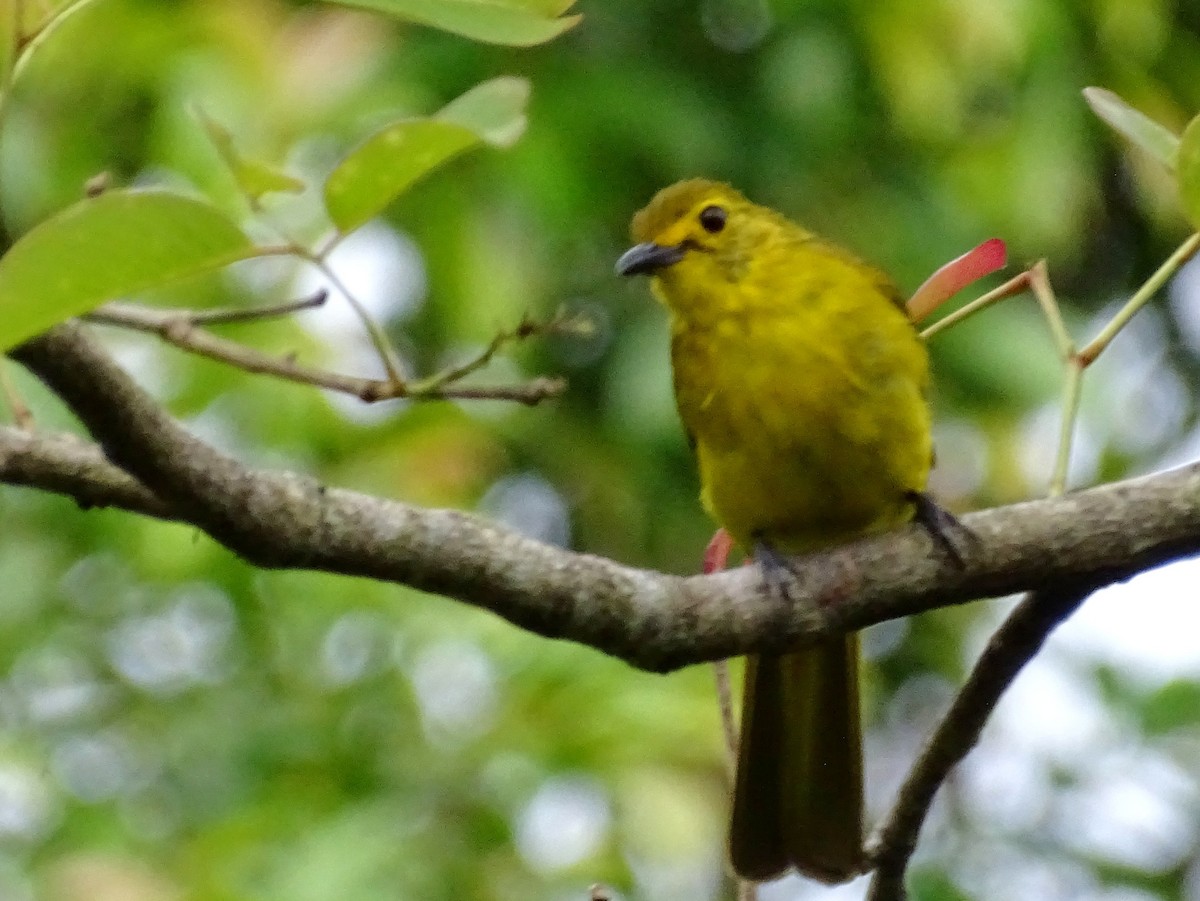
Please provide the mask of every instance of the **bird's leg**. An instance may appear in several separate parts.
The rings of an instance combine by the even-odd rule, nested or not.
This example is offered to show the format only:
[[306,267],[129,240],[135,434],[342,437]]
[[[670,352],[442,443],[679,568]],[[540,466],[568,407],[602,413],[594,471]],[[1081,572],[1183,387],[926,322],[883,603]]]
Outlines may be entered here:
[[752,552],[755,560],[759,565],[765,587],[771,596],[788,600],[792,600],[787,588],[788,576],[796,576],[796,571],[792,560],[780,552],[761,535],[755,535]]
[[951,535],[965,539],[971,543],[978,543],[978,537],[951,513],[939,505],[925,492],[913,490],[906,492],[906,498],[914,504],[914,520],[924,528],[934,542],[958,568],[965,568],[963,553]]
[[787,587],[795,580],[803,582],[805,587],[815,591],[815,599],[819,605],[835,604],[854,592],[859,580],[853,561],[841,555],[825,553],[799,556],[788,555],[778,550],[769,540],[760,534],[754,536],[753,557],[759,565],[765,589],[769,595],[789,602],[795,600]]

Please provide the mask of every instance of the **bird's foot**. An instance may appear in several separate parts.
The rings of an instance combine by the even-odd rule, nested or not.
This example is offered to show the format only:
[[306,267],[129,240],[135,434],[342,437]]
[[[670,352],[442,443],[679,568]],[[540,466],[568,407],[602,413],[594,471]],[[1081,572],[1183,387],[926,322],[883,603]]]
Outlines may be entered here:
[[783,554],[764,538],[756,535],[753,546],[753,557],[759,565],[765,589],[770,596],[786,600],[793,600],[787,588],[792,579],[798,576],[794,559]]
[[939,505],[927,493],[913,490],[906,493],[906,497],[915,505],[914,521],[924,528],[934,542],[959,569],[965,568],[963,545],[979,545],[980,538],[951,513]]
[[754,538],[753,557],[759,565],[765,590],[772,597],[790,602],[797,600],[789,588],[800,587],[803,594],[810,594],[820,606],[835,604],[852,594],[858,582],[855,568],[852,560],[836,551],[810,555],[797,556],[785,554],[761,535]]

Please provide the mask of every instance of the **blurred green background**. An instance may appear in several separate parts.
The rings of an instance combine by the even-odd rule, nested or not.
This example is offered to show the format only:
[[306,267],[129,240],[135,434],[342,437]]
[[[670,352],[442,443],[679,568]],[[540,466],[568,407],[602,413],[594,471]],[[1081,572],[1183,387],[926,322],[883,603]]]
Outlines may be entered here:
[[[105,330],[103,338],[140,380],[201,435],[252,464],[310,471],[330,484],[423,504],[477,509],[552,542],[671,572],[694,572],[712,528],[699,509],[692,465],[672,408],[664,318],[645,286],[612,275],[629,217],[662,185],[697,174],[723,179],[879,263],[909,292],[935,267],[991,235],[1007,240],[1014,271],[1044,255],[1074,333],[1085,340],[1187,233],[1166,174],[1124,146],[1088,113],[1079,89],[1098,83],[1178,130],[1200,106],[1200,13],[1194,5],[1141,0],[849,0],[581,0],[582,24],[535,49],[500,48],[323,4],[257,0],[104,0],[75,17],[35,60],[14,98],[0,151],[0,207],[16,234],[79,197],[86,178],[107,170],[116,184],[165,185],[206,195],[243,217],[234,188],[194,115],[197,107],[232,129],[242,147],[314,182],[371,130],[402,115],[429,113],[486,77],[516,73],[533,82],[528,132],[510,152],[480,151],[431,176],[338,250],[332,265],[386,325],[414,373],[463,358],[523,316],[565,308],[591,317],[593,335],[532,341],[476,377],[480,384],[561,372],[571,381],[564,397],[530,410],[497,402],[365,405],[193,359],[140,336]],[[542,640],[453,602],[362,580],[254,570],[195,531],[6,487],[0,507],[0,897],[22,901],[213,899],[581,899],[594,881],[645,901],[730,897],[721,862],[727,778],[709,667],[653,677],[574,644]],[[1194,603],[1197,569],[1183,563],[1103,594],[1067,626],[1004,702],[979,749],[943,791],[915,862],[917,899],[1200,899],[1200,647]],[[1056,441],[1061,368],[1032,299],[1013,300],[934,340],[939,499],[961,511],[1043,494]],[[1194,395],[1200,364],[1200,272],[1189,268],[1089,372],[1071,481],[1077,487],[1191,459],[1200,452]],[[868,768],[872,817],[884,810],[909,760],[1008,604],[990,601],[868,631]],[[225,332],[256,346],[375,376],[370,346],[337,297],[323,310]],[[261,303],[293,297],[322,283],[302,266],[269,259],[154,297],[178,305]],[[273,203],[255,233],[316,237],[313,196]],[[44,428],[70,427],[69,417],[30,377],[7,366]],[[795,877],[763,889],[764,901],[827,895]],[[826,894],[860,898],[862,883]]]

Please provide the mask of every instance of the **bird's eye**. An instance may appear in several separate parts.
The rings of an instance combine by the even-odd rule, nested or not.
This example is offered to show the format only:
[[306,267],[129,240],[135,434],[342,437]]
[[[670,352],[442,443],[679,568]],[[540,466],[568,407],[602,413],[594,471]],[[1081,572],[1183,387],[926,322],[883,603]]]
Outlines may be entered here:
[[725,210],[721,207],[716,205],[711,205],[704,208],[699,215],[699,219],[700,223],[705,230],[711,233],[716,233],[722,230],[726,222],[727,215]]

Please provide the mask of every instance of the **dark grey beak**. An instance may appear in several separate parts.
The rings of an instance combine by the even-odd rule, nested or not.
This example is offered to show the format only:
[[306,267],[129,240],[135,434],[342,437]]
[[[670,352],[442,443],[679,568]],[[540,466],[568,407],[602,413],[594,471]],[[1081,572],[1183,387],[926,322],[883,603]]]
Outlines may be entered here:
[[687,252],[683,245],[667,246],[646,242],[634,246],[621,255],[615,266],[616,273],[623,276],[643,274],[652,274],[658,270],[679,262]]

